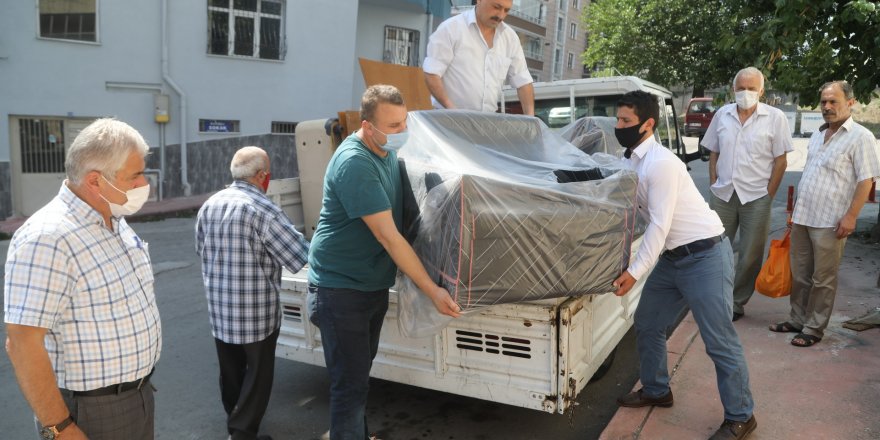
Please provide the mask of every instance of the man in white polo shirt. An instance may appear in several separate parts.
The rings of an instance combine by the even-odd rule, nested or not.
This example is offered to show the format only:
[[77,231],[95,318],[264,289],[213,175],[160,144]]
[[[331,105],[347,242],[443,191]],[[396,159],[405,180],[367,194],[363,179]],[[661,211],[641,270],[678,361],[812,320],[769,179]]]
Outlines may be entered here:
[[701,143],[710,153],[709,170],[712,196],[709,204],[718,214],[724,226],[727,237],[733,241],[738,229],[740,235],[733,293],[733,322],[744,316],[744,307],[753,294],[756,279],[760,270],[769,229],[772,202],[787,166],[786,154],[793,149],[787,118],[781,110],[759,102],[760,97],[764,94],[764,76],[757,68],[747,67],[738,72],[733,81],[736,103],[723,106],[713,118]]
[[463,109],[491,112],[496,112],[500,93],[505,82],[516,88],[523,114],[534,115],[534,98],[533,81],[528,69],[520,41],[515,31],[503,22],[512,6],[513,0],[478,0],[474,8],[443,22],[429,39],[426,57],[423,64],[427,85],[432,95],[432,100],[436,108]]

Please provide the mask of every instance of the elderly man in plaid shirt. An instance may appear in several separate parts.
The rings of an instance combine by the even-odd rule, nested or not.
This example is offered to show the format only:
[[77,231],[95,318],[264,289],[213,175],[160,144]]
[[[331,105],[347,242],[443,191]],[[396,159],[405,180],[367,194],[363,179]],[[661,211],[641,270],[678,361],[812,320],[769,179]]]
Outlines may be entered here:
[[221,397],[227,416],[227,428],[231,439],[272,439],[268,436],[258,436],[259,426],[269,401],[273,381],[275,352],[282,314],[279,296],[282,265],[295,272],[304,266],[308,257],[308,244],[284,213],[265,195],[270,179],[270,160],[265,151],[257,147],[244,147],[234,154],[230,168],[234,183],[211,197],[199,211],[196,228],[196,250],[202,260],[202,272],[219,362]]
[[825,123],[810,137],[807,159],[798,188],[798,197],[792,217],[791,248],[792,291],[790,297],[791,310],[789,320],[771,325],[770,331],[799,333],[790,341],[793,346],[808,347],[820,341],[829,322],[836,294],[838,270],[847,238],[855,229],[858,215],[867,200],[873,182],[880,174],[876,140],[871,132],[853,120],[851,114],[854,98],[852,86],[843,80],[825,83],[820,89],[820,105]]
[[112,119],[99,119],[81,131],[68,150],[65,165],[67,178],[55,198],[33,215],[14,235],[9,248],[5,271],[4,309],[7,326],[7,350],[23,393],[33,409],[41,439],[152,439],[154,412],[153,388],[148,381],[161,352],[161,327],[154,291],[154,280],[147,246],[127,224],[123,216],[135,213],[146,200],[150,189],[143,173],[148,146],[140,134],[129,125]]

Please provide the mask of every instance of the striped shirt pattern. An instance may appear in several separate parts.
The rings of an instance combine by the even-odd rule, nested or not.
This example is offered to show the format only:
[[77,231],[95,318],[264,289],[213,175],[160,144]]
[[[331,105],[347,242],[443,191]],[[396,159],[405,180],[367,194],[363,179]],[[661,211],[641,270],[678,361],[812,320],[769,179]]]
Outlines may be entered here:
[[850,207],[857,184],[862,181],[880,176],[880,160],[878,160],[877,142],[871,132],[856,122],[850,117],[831,138],[828,143],[823,143],[827,124],[823,125],[819,131],[813,133],[808,145],[808,155],[798,189],[798,196],[792,218],[793,223],[811,227],[822,228],[835,227]]
[[232,185],[211,197],[199,211],[196,227],[196,251],[202,261],[202,276],[208,302],[210,320],[215,338],[230,344],[245,344],[262,341],[280,327],[281,311],[279,294],[282,266],[295,273],[305,265],[308,255],[308,244],[281,209],[277,206],[257,187],[244,181],[235,181]]
[[10,244],[5,268],[4,299],[5,322],[48,329],[45,344],[60,388],[83,391],[140,379],[150,373],[159,358],[161,350],[161,325],[154,293],[154,280],[147,246],[122,218],[112,220],[114,231],[107,228],[101,215],[69,190],[65,182],[55,198],[31,217],[14,235]]

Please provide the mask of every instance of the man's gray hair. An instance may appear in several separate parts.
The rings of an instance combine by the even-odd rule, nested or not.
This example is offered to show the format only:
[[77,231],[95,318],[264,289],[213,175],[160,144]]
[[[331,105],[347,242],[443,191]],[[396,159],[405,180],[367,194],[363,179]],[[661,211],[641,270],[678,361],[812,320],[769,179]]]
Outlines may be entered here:
[[820,94],[828,88],[836,85],[843,91],[846,100],[854,99],[854,93],[853,88],[847,81],[843,80],[838,80],[834,81],[827,82],[820,87],[819,92]]
[[230,168],[233,180],[246,180],[251,178],[261,171],[269,171],[268,154],[262,149],[255,146],[247,146],[238,150],[231,161]]
[[375,117],[375,111],[380,103],[386,103],[394,105],[403,106],[404,102],[402,95],[396,87],[390,85],[378,84],[369,87],[363,94],[361,102],[360,116],[361,120],[365,120],[372,123]]
[[733,89],[736,90],[736,83],[738,78],[743,75],[748,76],[756,76],[760,79],[761,89],[764,89],[765,78],[762,72],[758,69],[754,67],[750,66],[738,71],[733,80],[732,85]]
[[65,163],[66,175],[71,184],[76,185],[81,184],[87,173],[97,171],[109,179],[113,179],[118,171],[122,168],[131,153],[136,152],[145,157],[149,151],[149,147],[140,133],[132,127],[124,122],[111,118],[103,118],[95,120],[77,135],[67,153]]

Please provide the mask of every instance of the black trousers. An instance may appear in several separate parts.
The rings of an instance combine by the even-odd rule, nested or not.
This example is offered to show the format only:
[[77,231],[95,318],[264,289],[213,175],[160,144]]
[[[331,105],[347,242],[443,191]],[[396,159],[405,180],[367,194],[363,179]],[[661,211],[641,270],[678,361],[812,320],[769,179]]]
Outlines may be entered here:
[[274,375],[275,349],[280,329],[276,329],[272,334],[262,341],[246,344],[231,344],[215,339],[220,371],[220,386],[222,402],[227,415],[227,429],[233,440],[253,440],[257,436],[260,423],[265,413],[270,397]]

